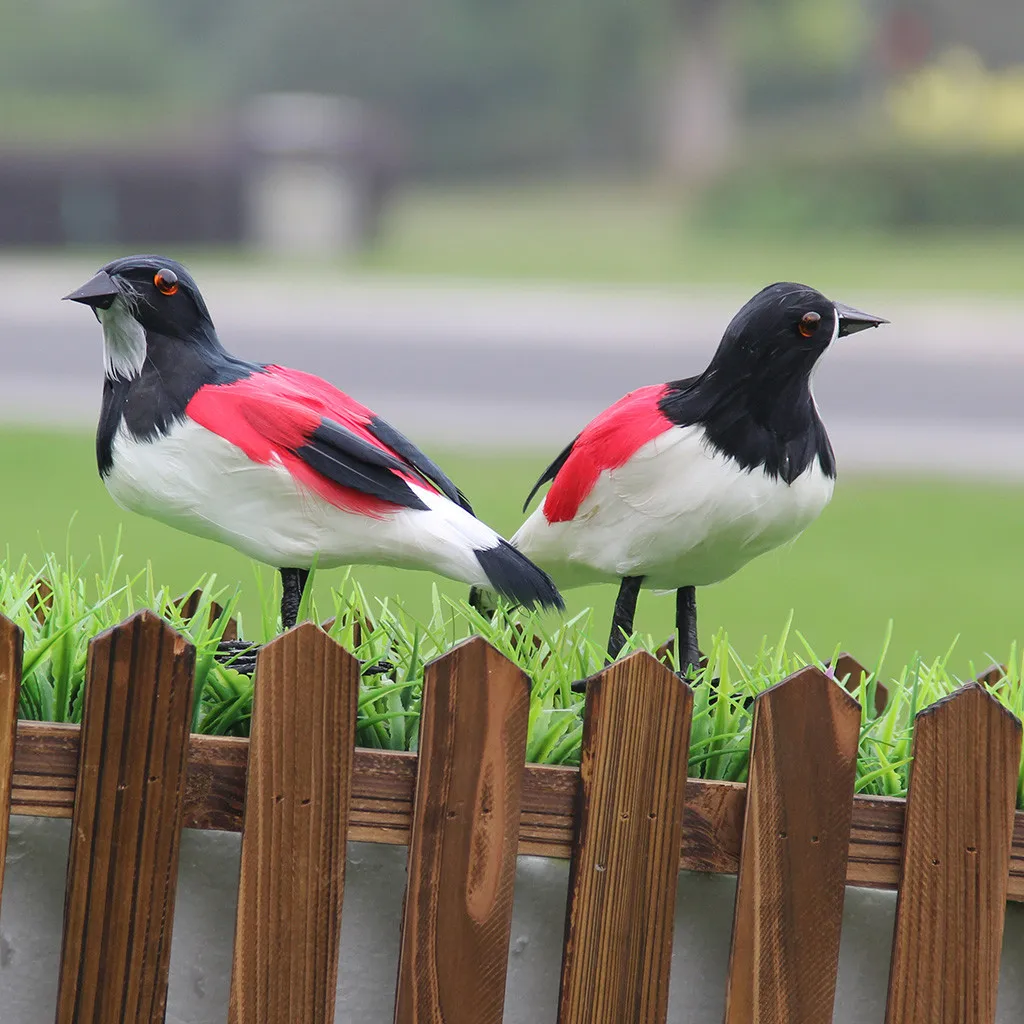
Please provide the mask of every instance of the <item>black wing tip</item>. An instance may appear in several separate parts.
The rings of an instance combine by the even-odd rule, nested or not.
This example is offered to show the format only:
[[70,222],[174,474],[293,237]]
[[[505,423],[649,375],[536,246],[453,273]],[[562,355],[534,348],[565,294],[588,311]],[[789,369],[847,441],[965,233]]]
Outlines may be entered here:
[[406,437],[378,415],[373,415],[366,425],[368,430],[384,445],[399,456],[429,484],[439,489],[442,494],[471,514],[476,516],[467,497],[442,470],[439,466]]
[[350,451],[317,437],[315,432],[310,442],[295,449],[294,454],[319,474],[338,484],[404,508],[424,511],[430,508],[403,478],[395,473],[389,466],[372,461],[361,461],[357,452]]
[[543,484],[549,481],[554,481],[560,471],[570,456],[581,435],[579,433],[559,454],[551,464],[547,467],[530,492],[523,506],[522,512],[525,514],[533,498]]
[[505,540],[501,540],[495,547],[475,550],[475,554],[494,591],[506,598],[528,608],[538,606],[555,610],[564,610],[564,601],[550,577],[541,569]]
[[528,507],[540,488],[546,481],[544,476],[542,476],[533,487],[525,501],[522,510],[524,515],[527,511]]
[[476,517],[476,515],[470,501],[463,491],[456,487],[455,491],[456,491],[457,504],[470,514]]

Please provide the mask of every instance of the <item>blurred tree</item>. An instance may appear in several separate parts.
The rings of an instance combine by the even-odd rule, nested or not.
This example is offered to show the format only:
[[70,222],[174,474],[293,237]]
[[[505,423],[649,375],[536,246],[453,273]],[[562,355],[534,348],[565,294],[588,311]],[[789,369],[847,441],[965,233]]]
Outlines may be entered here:
[[735,22],[742,0],[672,0],[674,55],[667,76],[662,154],[670,176],[688,183],[695,183],[713,175],[726,163],[734,146],[738,128],[739,68]]
[[[416,173],[454,175],[642,164],[658,152],[675,176],[699,179],[721,163],[736,139],[740,117],[784,115],[794,124],[793,110],[860,97],[870,73],[861,68],[880,18],[899,7],[920,10],[938,41],[958,33],[990,60],[1024,60],[1024,5],[1014,0],[787,0],[344,0],[176,0],[0,0],[0,137],[18,121],[29,131],[65,135],[74,127],[110,136],[192,114],[226,109],[265,89],[311,90],[354,95],[398,116],[406,124]],[[94,122],[79,112],[91,96]]]
[[[355,95],[400,116],[409,132],[417,170],[424,173],[471,173],[549,168],[596,160],[604,164],[636,161],[648,137],[647,96],[662,0],[648,6],[615,0],[434,0],[429,5],[408,0],[292,0],[287,6],[274,0],[180,0],[175,6],[149,0],[0,0],[0,95],[32,99],[50,115],[54,108],[41,100],[66,95],[107,97],[121,107],[134,99],[158,125],[162,114],[190,107],[202,112],[237,103],[255,92],[270,90],[320,91]],[[58,116],[57,131],[67,127]]]

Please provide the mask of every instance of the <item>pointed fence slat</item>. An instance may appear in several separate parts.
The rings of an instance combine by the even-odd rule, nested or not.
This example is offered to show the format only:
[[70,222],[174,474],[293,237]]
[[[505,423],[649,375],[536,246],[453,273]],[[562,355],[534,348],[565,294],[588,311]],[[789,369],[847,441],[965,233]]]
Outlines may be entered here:
[[648,653],[638,653],[607,668],[589,682],[581,761],[577,832],[570,877],[566,938],[560,991],[559,1024],[623,1021],[632,1024],[659,1024],[666,1019],[675,901],[687,772],[693,694],[686,685]]
[[[189,593],[178,597],[174,602],[183,618],[192,618],[197,612],[204,595],[202,589],[196,588]],[[223,640],[234,640],[238,639],[237,620],[232,616],[227,622],[223,635]],[[210,601],[208,620],[210,626],[219,619],[223,612],[223,606],[215,601]]]
[[992,663],[977,676],[975,681],[987,687],[996,688],[1001,684],[1005,683],[1007,672],[1006,667],[997,663]]
[[[837,681],[850,693],[856,698],[861,681],[871,674],[866,667],[850,654],[844,652],[839,654],[834,665],[832,671]],[[888,702],[888,688],[877,679],[874,684],[874,700],[873,704],[875,716],[879,716],[884,712]]]
[[164,1020],[193,684],[194,649],[153,613],[143,611],[119,626],[96,637],[90,645],[81,737],[81,747],[66,890],[64,933],[59,978],[57,1024],[140,1024]]
[[755,703],[749,780],[727,991],[725,1024],[829,1024],[832,1017],[836,983],[860,721],[860,705],[816,667],[808,667],[759,695]]
[[424,683],[418,769],[409,855],[409,878],[405,905],[395,1013],[396,1024],[500,1024],[503,1014],[530,697],[528,677],[480,638],[473,638],[428,667]]
[[1021,724],[976,682],[919,713],[915,723],[911,777],[907,803],[902,881],[899,890],[886,1019],[886,1024],[990,1024],[994,1022],[1021,738]]
[[238,907],[229,1015],[232,1024],[332,1024],[334,1017],[349,802],[360,664],[312,623],[302,624],[267,645],[258,654],[249,756]]
[[2,894],[12,796],[14,763],[24,636],[21,628],[0,614],[0,894]]
[[52,588],[45,576],[36,577],[34,590],[28,596],[26,604],[39,623],[43,624],[52,610],[54,597]]

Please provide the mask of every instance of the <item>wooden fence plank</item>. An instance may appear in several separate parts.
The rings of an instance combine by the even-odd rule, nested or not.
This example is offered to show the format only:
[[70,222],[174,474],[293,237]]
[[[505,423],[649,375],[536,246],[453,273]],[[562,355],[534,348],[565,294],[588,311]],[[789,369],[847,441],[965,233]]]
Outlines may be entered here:
[[726,1000],[725,1024],[830,1024],[833,1012],[860,722],[860,705],[820,670],[809,666],[758,696],[755,702],[749,782]]
[[[838,656],[834,665],[831,669],[837,681],[850,693],[856,698],[858,690],[863,679],[871,674],[860,662],[848,653],[842,652]],[[875,696],[873,704],[875,716],[879,716],[884,712],[888,702],[888,689],[882,682],[876,681],[874,685]]]
[[502,1024],[530,696],[527,676],[479,637],[467,641],[428,667],[424,683],[417,780],[394,1020],[401,1024]]
[[1021,724],[978,684],[973,682],[918,714],[915,725],[911,779],[907,807],[902,880],[899,891],[886,1020],[886,1024],[990,1024],[994,1021],[1016,790],[1021,748]]
[[[173,601],[182,617],[189,620],[195,615],[204,596],[201,589],[197,588],[187,594],[181,595]],[[237,621],[232,616],[228,621],[222,636],[224,640],[238,640]],[[219,619],[223,612],[223,606],[215,601],[211,601],[208,616],[208,621],[211,625]]]
[[[77,769],[79,734],[78,726],[19,721],[11,813],[63,818],[71,816]],[[417,755],[359,748],[355,749],[348,839],[401,846],[408,843]],[[745,784],[689,779],[679,869],[731,874],[738,870],[746,792]],[[185,827],[241,831],[248,739],[192,735],[185,808]],[[529,764],[524,775],[519,853],[567,859],[572,851],[574,803],[579,781],[577,769]],[[900,876],[905,801],[892,797],[856,796],[854,802],[851,845],[847,867],[847,885],[895,890]],[[1016,811],[1007,899],[1024,902],[1024,811]]]
[[26,605],[40,624],[44,623],[52,610],[54,598],[53,590],[46,577],[38,576],[35,581],[35,589],[28,595]]
[[151,612],[144,611],[90,642],[78,775],[65,900],[64,933],[59,978],[57,1024],[161,1023],[164,1018],[192,696],[194,651],[187,641]]
[[997,688],[1002,683],[1004,683],[1007,675],[1006,667],[997,663],[993,663],[976,676],[977,682],[988,687]]
[[[71,817],[77,771],[79,731],[77,726],[26,721],[18,721],[11,813],[62,818]],[[355,749],[348,839],[399,846],[408,844],[417,755],[359,748]],[[185,800],[185,827],[241,831],[248,743],[243,737],[191,736]],[[738,870],[746,792],[743,784],[689,779],[679,869],[732,874]],[[524,775],[519,853],[567,859],[572,851],[574,803],[579,781],[577,769],[529,764]],[[905,802],[899,798],[858,795],[854,801],[851,843],[847,868],[847,885],[896,890],[900,875]],[[1007,899],[1024,902],[1024,811],[1016,811]]]
[[15,623],[0,614],[0,895],[2,893],[8,838],[13,779],[23,648],[23,632]]
[[676,889],[685,795],[692,702],[691,690],[651,655],[641,652],[611,666],[589,681],[580,774],[578,829],[570,876],[566,939],[560,991],[559,1024],[588,1024],[598,1021],[656,1024],[666,1019]]
[[229,1020],[234,1024],[329,1024],[334,1021],[348,810],[360,664],[313,623],[304,623],[263,647],[258,656],[250,747]]

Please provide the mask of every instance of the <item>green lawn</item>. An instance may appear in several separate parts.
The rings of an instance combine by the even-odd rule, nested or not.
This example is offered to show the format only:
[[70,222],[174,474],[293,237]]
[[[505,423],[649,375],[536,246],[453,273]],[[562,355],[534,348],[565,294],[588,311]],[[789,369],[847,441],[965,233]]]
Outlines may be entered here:
[[[1012,640],[1024,636],[1018,599],[1024,566],[1020,524],[1024,516],[1024,487],[842,478],[831,507],[794,545],[763,557],[726,582],[698,594],[702,636],[725,626],[734,645],[749,658],[765,634],[775,638],[792,608],[795,626],[823,656],[838,643],[873,664],[890,618],[896,623],[888,664],[894,666],[918,651],[930,659],[942,654],[958,633],[961,637],[952,666],[959,673],[1008,656]],[[65,550],[71,516],[70,552],[97,565],[100,537],[109,552],[121,527],[125,571],[135,573],[151,561],[158,581],[184,591],[201,573],[215,571],[222,583],[243,583],[242,615],[254,616],[258,607],[252,562],[228,550],[117,509],[96,475],[91,438],[85,434],[0,430],[0,473],[5,496],[0,506],[0,535],[15,558]],[[518,525],[520,504],[546,457],[437,453],[442,464],[467,488],[481,516],[507,534]],[[360,568],[356,577],[376,596],[402,594],[411,609],[426,611],[433,576],[387,569]],[[670,597],[643,594],[636,627],[661,637],[670,634],[674,603]],[[602,587],[568,593],[570,609],[596,605],[602,631],[610,613],[615,588]],[[319,578],[324,608],[332,573]],[[443,583],[446,592],[463,595],[465,587]]]
[[[909,231],[897,233],[823,231],[813,235],[708,230],[694,225],[684,202],[670,192],[636,186],[598,188],[570,185],[439,189],[419,186],[398,193],[387,212],[379,242],[373,249],[351,260],[333,261],[320,258],[279,260],[237,250],[177,248],[172,254],[193,267],[200,279],[208,268],[259,266],[285,281],[291,276],[329,279],[360,274],[491,281],[575,282],[614,285],[727,286],[753,291],[775,280],[798,280],[841,296],[864,290],[1021,296],[1024,279],[1024,232],[1011,230]],[[107,249],[69,250],[98,267],[116,254]],[[38,254],[49,260],[60,254],[48,252]]]
[[691,225],[684,202],[669,191],[633,186],[596,188],[578,186],[484,187],[443,190],[420,188],[399,194],[388,215],[379,247],[358,263],[364,269],[403,274],[627,283],[724,284],[755,288],[776,280],[807,281],[824,290],[970,291],[1019,295],[1024,279],[1024,231],[918,231],[892,235],[834,231],[781,235],[707,231]]

